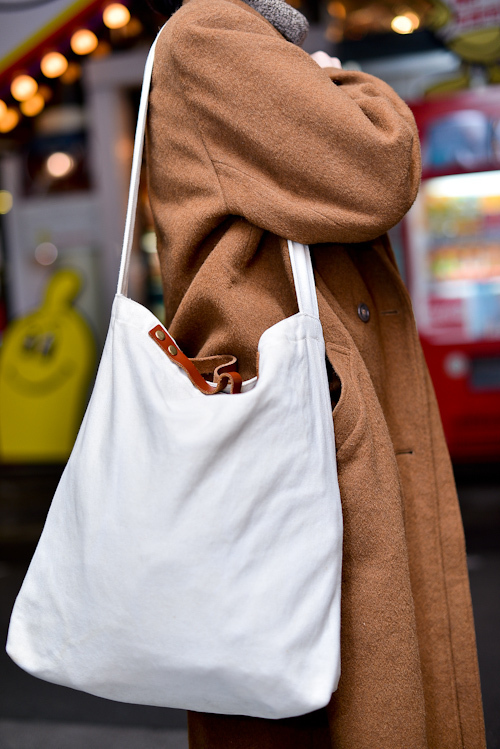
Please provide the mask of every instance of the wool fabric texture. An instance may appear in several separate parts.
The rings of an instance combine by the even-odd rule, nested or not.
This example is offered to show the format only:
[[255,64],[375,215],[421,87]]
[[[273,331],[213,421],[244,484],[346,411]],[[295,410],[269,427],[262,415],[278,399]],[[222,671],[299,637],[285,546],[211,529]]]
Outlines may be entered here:
[[[365,73],[321,68],[299,47],[288,42],[266,18],[240,0],[189,0],[167,23],[158,44],[150,103],[147,150],[150,200],[155,219],[169,330],[189,356],[236,354],[244,379],[257,373],[257,342],[266,328],[298,311],[284,237],[310,245],[335,405],[333,413],[344,524],[340,684],[327,708],[304,717],[275,721],[198,713],[189,713],[190,749],[396,749],[485,749],[479,676],[462,525],[449,458],[408,295],[399,274],[385,232],[402,218],[415,199],[420,177],[419,141],[412,113],[388,85]],[[367,304],[371,317],[364,323],[357,312],[359,303]]]

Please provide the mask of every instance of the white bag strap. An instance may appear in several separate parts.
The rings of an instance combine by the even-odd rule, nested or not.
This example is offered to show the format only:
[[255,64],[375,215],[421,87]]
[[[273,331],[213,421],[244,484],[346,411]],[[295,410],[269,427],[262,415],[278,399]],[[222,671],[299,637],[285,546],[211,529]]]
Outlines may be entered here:
[[[117,291],[118,294],[127,296],[130,260],[132,248],[140,178],[150,86],[156,45],[160,34],[160,30],[149,52],[145,67],[135,137],[129,193]],[[298,303],[299,312],[319,318],[317,299],[309,246],[288,240],[288,247]]]
[[125,227],[121,258],[117,289],[118,294],[127,295],[128,289],[129,270],[137,208],[139,186],[147,115],[149,94],[155,50],[159,35],[158,34],[148,54],[144,74],[137,121],[134,145],[130,183],[126,216]]
[[296,292],[299,312],[306,314],[315,318],[319,319],[319,312],[314,277],[309,247],[299,243],[288,240],[288,246]]

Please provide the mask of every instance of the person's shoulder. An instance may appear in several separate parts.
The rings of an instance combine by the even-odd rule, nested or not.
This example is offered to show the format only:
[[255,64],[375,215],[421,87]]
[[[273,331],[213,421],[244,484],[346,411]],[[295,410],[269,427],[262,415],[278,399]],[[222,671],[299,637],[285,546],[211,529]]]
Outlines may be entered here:
[[241,33],[252,33],[276,36],[281,36],[271,24],[259,13],[248,5],[242,0],[189,0],[170,18],[160,36],[158,42],[160,46],[171,44],[180,40],[185,41],[197,36],[227,31],[233,31]]

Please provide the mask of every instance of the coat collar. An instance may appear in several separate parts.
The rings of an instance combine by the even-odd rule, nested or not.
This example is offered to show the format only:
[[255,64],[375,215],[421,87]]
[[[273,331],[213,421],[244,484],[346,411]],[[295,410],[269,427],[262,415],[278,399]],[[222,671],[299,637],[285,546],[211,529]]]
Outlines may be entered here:
[[[304,40],[308,30],[308,24],[307,20],[303,15],[284,0],[248,0],[247,2],[243,0],[212,0],[214,4],[226,2],[237,6],[264,19],[275,32],[284,37],[289,41],[300,46]],[[197,2],[197,0],[183,0],[183,5],[190,3]]]

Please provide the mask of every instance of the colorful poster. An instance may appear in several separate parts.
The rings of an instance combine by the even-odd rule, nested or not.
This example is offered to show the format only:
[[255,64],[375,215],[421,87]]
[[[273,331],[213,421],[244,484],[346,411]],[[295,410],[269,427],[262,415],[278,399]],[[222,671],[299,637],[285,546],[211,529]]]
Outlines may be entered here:
[[500,340],[500,171],[491,171],[447,176],[424,181],[415,207],[410,215],[410,229],[415,250],[413,260],[414,272],[420,279],[415,308],[420,331],[436,343],[463,343],[492,340]]

